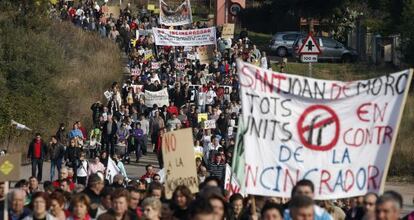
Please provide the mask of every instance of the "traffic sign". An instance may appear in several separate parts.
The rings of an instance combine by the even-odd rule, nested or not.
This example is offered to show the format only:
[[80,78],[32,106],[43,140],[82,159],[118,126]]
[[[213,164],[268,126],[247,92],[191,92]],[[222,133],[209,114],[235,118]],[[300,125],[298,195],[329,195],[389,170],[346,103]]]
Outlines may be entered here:
[[229,11],[231,15],[236,16],[239,14],[242,9],[242,6],[238,3],[233,2],[233,4],[232,2],[229,8]]
[[13,154],[2,156],[0,156],[0,181],[3,181],[16,180],[20,179],[21,157],[21,153],[15,153],[17,154]]
[[321,52],[321,51],[318,44],[314,37],[310,34],[309,34],[305,41],[303,43],[299,51],[299,54],[320,54]]
[[301,62],[306,63],[318,62],[318,55],[316,54],[302,54],[301,57]]

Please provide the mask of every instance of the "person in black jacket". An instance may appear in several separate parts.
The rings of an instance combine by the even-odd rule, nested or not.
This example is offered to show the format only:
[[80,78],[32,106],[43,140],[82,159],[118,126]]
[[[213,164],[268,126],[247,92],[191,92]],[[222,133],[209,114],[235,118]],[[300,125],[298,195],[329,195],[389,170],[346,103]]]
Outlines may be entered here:
[[[39,182],[41,182],[42,178],[43,162],[47,153],[47,146],[45,142],[41,139],[41,137],[40,133],[36,133],[35,138],[30,144],[29,147],[28,151],[27,158],[31,160],[32,168],[32,176],[36,176]],[[37,177],[36,174],[36,167],[38,172],[37,173]]]
[[66,166],[72,168],[74,172],[73,180],[75,181],[77,177],[76,175],[78,166],[79,168],[80,162],[81,149],[78,145],[77,147],[77,142],[75,138],[74,138],[70,140],[70,143],[67,149],[65,154]]
[[95,126],[99,124],[99,118],[101,114],[103,111],[103,106],[100,101],[98,101],[94,103],[90,108],[92,111],[92,117],[94,125]]
[[64,123],[60,123],[60,125],[56,133],[56,137],[57,141],[65,146],[67,145],[67,135],[68,135],[65,129],[65,125]]
[[50,179],[52,181],[54,180],[55,168],[57,168],[58,174],[58,176],[60,176],[60,172],[62,167],[62,163],[65,155],[65,147],[59,142],[58,141],[56,136],[52,136],[49,148],[49,153],[51,162]]
[[115,151],[116,135],[118,129],[117,125],[115,121],[113,121],[112,117],[108,116],[108,120],[107,121],[104,125],[103,127],[102,138],[102,146],[106,151],[107,152],[111,154],[109,155],[114,155]]

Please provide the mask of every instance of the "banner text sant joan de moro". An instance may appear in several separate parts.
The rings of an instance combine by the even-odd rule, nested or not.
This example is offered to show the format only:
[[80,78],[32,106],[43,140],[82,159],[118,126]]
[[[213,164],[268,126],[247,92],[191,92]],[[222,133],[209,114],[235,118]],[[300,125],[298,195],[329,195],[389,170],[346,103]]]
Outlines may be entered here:
[[243,139],[246,153],[245,177],[244,181],[246,193],[258,195],[289,197],[293,186],[301,179],[310,179],[315,185],[315,194],[317,199],[332,199],[362,195],[368,192],[378,192],[387,162],[392,149],[392,143],[397,134],[396,131],[400,117],[400,110],[403,106],[405,94],[408,90],[408,81],[412,75],[409,70],[367,80],[347,82],[321,80],[269,71],[238,61],[238,72],[240,80],[243,113],[242,117],[248,131]]

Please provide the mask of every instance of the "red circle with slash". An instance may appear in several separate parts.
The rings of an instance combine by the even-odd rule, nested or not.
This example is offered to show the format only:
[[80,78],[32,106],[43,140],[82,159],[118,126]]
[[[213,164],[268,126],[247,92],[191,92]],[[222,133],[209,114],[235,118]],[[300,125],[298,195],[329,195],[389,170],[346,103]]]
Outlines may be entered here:
[[[334,110],[327,106],[323,105],[312,105],[306,109],[300,117],[297,124],[297,128],[300,140],[304,146],[310,149],[318,151],[327,151],[333,148],[336,144],[338,142],[340,130],[340,124],[339,119],[337,115]],[[304,136],[305,133],[311,129],[319,128],[333,123],[335,133],[333,138],[328,144],[324,145],[320,145],[309,143]],[[309,125],[304,125],[305,120],[309,114],[319,110],[321,110],[328,113],[329,117],[318,121],[311,126]]]

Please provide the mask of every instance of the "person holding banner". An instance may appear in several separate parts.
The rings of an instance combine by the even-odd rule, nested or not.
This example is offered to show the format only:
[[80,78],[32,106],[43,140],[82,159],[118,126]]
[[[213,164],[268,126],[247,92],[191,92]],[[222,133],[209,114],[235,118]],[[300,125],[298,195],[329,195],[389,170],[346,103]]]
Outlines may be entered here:
[[[298,181],[292,190],[291,195],[292,198],[296,198],[294,197],[300,198],[305,197],[308,199],[298,199],[301,200],[307,200],[305,201],[311,200],[312,202],[310,203],[313,207],[313,211],[309,211],[309,213],[307,213],[313,215],[315,220],[333,220],[332,216],[325,210],[318,206],[313,202],[314,194],[314,189],[315,191],[314,185],[311,181],[305,179]],[[295,213],[290,214],[290,208],[285,210],[284,215],[284,220],[294,220],[293,217],[297,214]],[[291,204],[288,204],[289,207],[291,207]],[[299,208],[306,208],[304,207],[296,207]],[[309,202],[305,203],[308,204]]]

